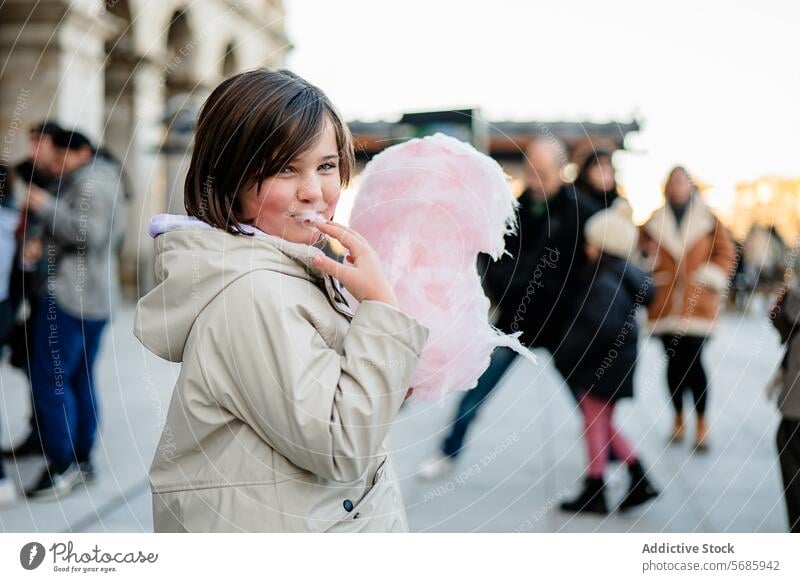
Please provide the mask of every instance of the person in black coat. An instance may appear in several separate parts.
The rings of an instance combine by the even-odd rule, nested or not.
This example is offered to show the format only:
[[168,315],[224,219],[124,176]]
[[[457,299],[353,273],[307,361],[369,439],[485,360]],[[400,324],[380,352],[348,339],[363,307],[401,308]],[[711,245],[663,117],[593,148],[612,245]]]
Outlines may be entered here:
[[530,348],[542,347],[553,353],[558,350],[567,316],[578,291],[574,284],[577,276],[586,266],[583,229],[586,220],[600,208],[568,185],[561,184],[549,198],[539,197],[533,189],[527,189],[520,197],[518,232],[506,238],[506,255],[498,261],[487,265],[484,277],[484,288],[499,312],[494,326],[506,333],[522,332],[521,341]]
[[622,511],[643,504],[658,494],[649,481],[632,445],[613,423],[614,406],[619,399],[632,397],[634,392],[634,374],[638,353],[638,308],[649,304],[655,294],[650,276],[631,262],[637,243],[637,230],[631,221],[631,210],[627,202],[620,198],[608,209],[598,213],[588,220],[585,228],[586,252],[590,260],[576,281],[581,297],[573,303],[570,318],[573,322],[554,358],[556,365],[579,404],[584,421],[583,435],[588,453],[588,464],[584,489],[575,499],[561,503],[562,510],[575,512],[607,514],[603,477],[610,450],[627,465],[631,478],[631,485],[620,505]]
[[[506,237],[506,255],[496,262],[482,265],[485,290],[497,310],[494,326],[506,333],[522,332],[520,340],[530,348],[542,347],[553,353],[559,350],[563,332],[571,323],[568,316],[578,290],[575,279],[585,266],[583,229],[586,219],[601,207],[561,181],[561,173],[566,157],[562,146],[552,138],[533,141],[526,150],[528,187],[519,198],[517,233]],[[418,472],[419,477],[432,479],[447,473],[463,447],[467,431],[480,408],[516,359],[517,353],[507,348],[498,348],[492,355],[489,367],[480,378],[476,387],[463,394],[448,434],[435,454],[424,461]]]
[[605,150],[594,150],[584,159],[575,182],[576,188],[581,192],[603,208],[610,207],[619,196],[618,188],[614,168],[612,162],[612,153]]

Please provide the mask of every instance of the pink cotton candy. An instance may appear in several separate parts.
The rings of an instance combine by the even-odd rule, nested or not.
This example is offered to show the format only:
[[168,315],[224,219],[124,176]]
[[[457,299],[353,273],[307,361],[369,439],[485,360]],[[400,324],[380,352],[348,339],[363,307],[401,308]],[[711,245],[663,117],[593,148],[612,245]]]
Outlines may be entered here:
[[377,251],[398,298],[400,307],[429,328],[430,336],[413,379],[414,396],[431,401],[453,391],[473,388],[488,365],[491,353],[497,346],[507,346],[533,360],[533,356],[515,337],[500,333],[488,323],[490,303],[483,291],[476,266],[477,255],[480,251],[497,259],[504,253],[504,235],[514,231],[516,202],[501,168],[494,160],[459,140],[440,134],[389,147],[366,165],[351,215],[350,226],[363,235]]

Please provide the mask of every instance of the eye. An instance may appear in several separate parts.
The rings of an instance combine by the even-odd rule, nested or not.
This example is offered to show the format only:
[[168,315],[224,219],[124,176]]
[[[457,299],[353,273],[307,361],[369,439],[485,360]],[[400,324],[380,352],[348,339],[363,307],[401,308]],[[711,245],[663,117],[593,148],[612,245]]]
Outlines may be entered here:
[[332,162],[327,162],[323,164],[318,168],[322,171],[328,171],[336,168],[337,167],[336,163]]
[[288,175],[295,172],[294,168],[290,166],[286,166],[278,172],[278,175]]

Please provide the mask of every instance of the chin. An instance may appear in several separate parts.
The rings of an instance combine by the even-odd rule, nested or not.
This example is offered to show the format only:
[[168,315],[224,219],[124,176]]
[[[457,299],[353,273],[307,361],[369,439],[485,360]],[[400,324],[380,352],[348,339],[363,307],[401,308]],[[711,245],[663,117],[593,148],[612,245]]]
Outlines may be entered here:
[[301,244],[312,245],[318,240],[321,234],[320,231],[303,228],[301,228],[299,232],[295,229],[285,231],[283,238],[289,242]]
[[313,230],[297,225],[293,221],[279,225],[274,225],[270,226],[265,224],[256,224],[255,226],[264,232],[292,243],[312,245],[319,239],[321,232],[315,229]]
[[301,239],[292,241],[290,242],[295,242],[312,246],[319,240],[320,234],[318,231],[318,233],[309,235]]

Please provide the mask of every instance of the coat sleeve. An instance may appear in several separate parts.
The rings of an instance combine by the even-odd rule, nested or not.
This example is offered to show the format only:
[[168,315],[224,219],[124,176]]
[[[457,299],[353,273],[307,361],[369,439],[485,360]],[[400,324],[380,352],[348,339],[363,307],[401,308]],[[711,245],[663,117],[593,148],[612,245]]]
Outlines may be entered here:
[[52,196],[36,213],[37,218],[41,221],[43,229],[64,245],[75,246],[85,245],[89,248],[101,249],[107,246],[110,239],[113,219],[116,185],[114,181],[97,173],[89,175],[70,186],[70,196],[62,195],[59,200]]
[[489,297],[495,304],[499,304],[506,294],[513,296],[517,293],[521,278],[520,273],[525,270],[520,264],[518,257],[522,251],[519,247],[521,240],[519,234],[510,234],[505,237],[505,253],[498,260],[494,261],[488,255],[484,259],[485,263],[484,276],[484,287]]
[[328,345],[317,329],[320,309],[333,309],[319,290],[310,283],[269,271],[257,271],[239,280],[226,290],[225,331],[212,338],[213,351],[218,359],[206,378],[216,399],[255,431],[277,451],[296,465],[324,478],[342,482],[354,481],[364,473],[379,450],[404,399],[428,335],[427,329],[399,310],[380,302],[366,301],[361,303],[343,340],[343,353],[339,353]]
[[631,321],[635,321],[632,316],[635,312],[635,305],[629,305],[627,301],[628,295],[618,287],[608,283],[599,287],[598,292],[590,294],[587,300],[584,311],[586,316],[586,329],[588,337],[602,344],[611,343],[622,332],[625,325]]
[[771,309],[769,315],[770,319],[780,335],[782,343],[787,343],[790,352],[797,349],[796,334],[797,329],[800,324],[800,288],[796,279],[787,286],[782,287],[778,293],[776,298],[776,302]]
[[628,317],[634,308],[628,305],[624,299],[627,295],[617,282],[601,272],[594,280],[580,281],[581,287],[588,287],[588,291],[577,298],[567,321],[571,323],[559,346],[557,359],[573,366],[581,361],[592,346],[607,346],[617,338],[622,332]]
[[719,292],[725,291],[730,278],[730,271],[735,255],[735,245],[731,235],[718,219],[715,219],[715,227],[713,233],[712,249],[708,261],[697,270],[696,277],[697,282]]
[[795,321],[800,319],[800,284],[799,286],[795,280],[785,290],[785,295],[781,307],[782,314],[791,321]]

